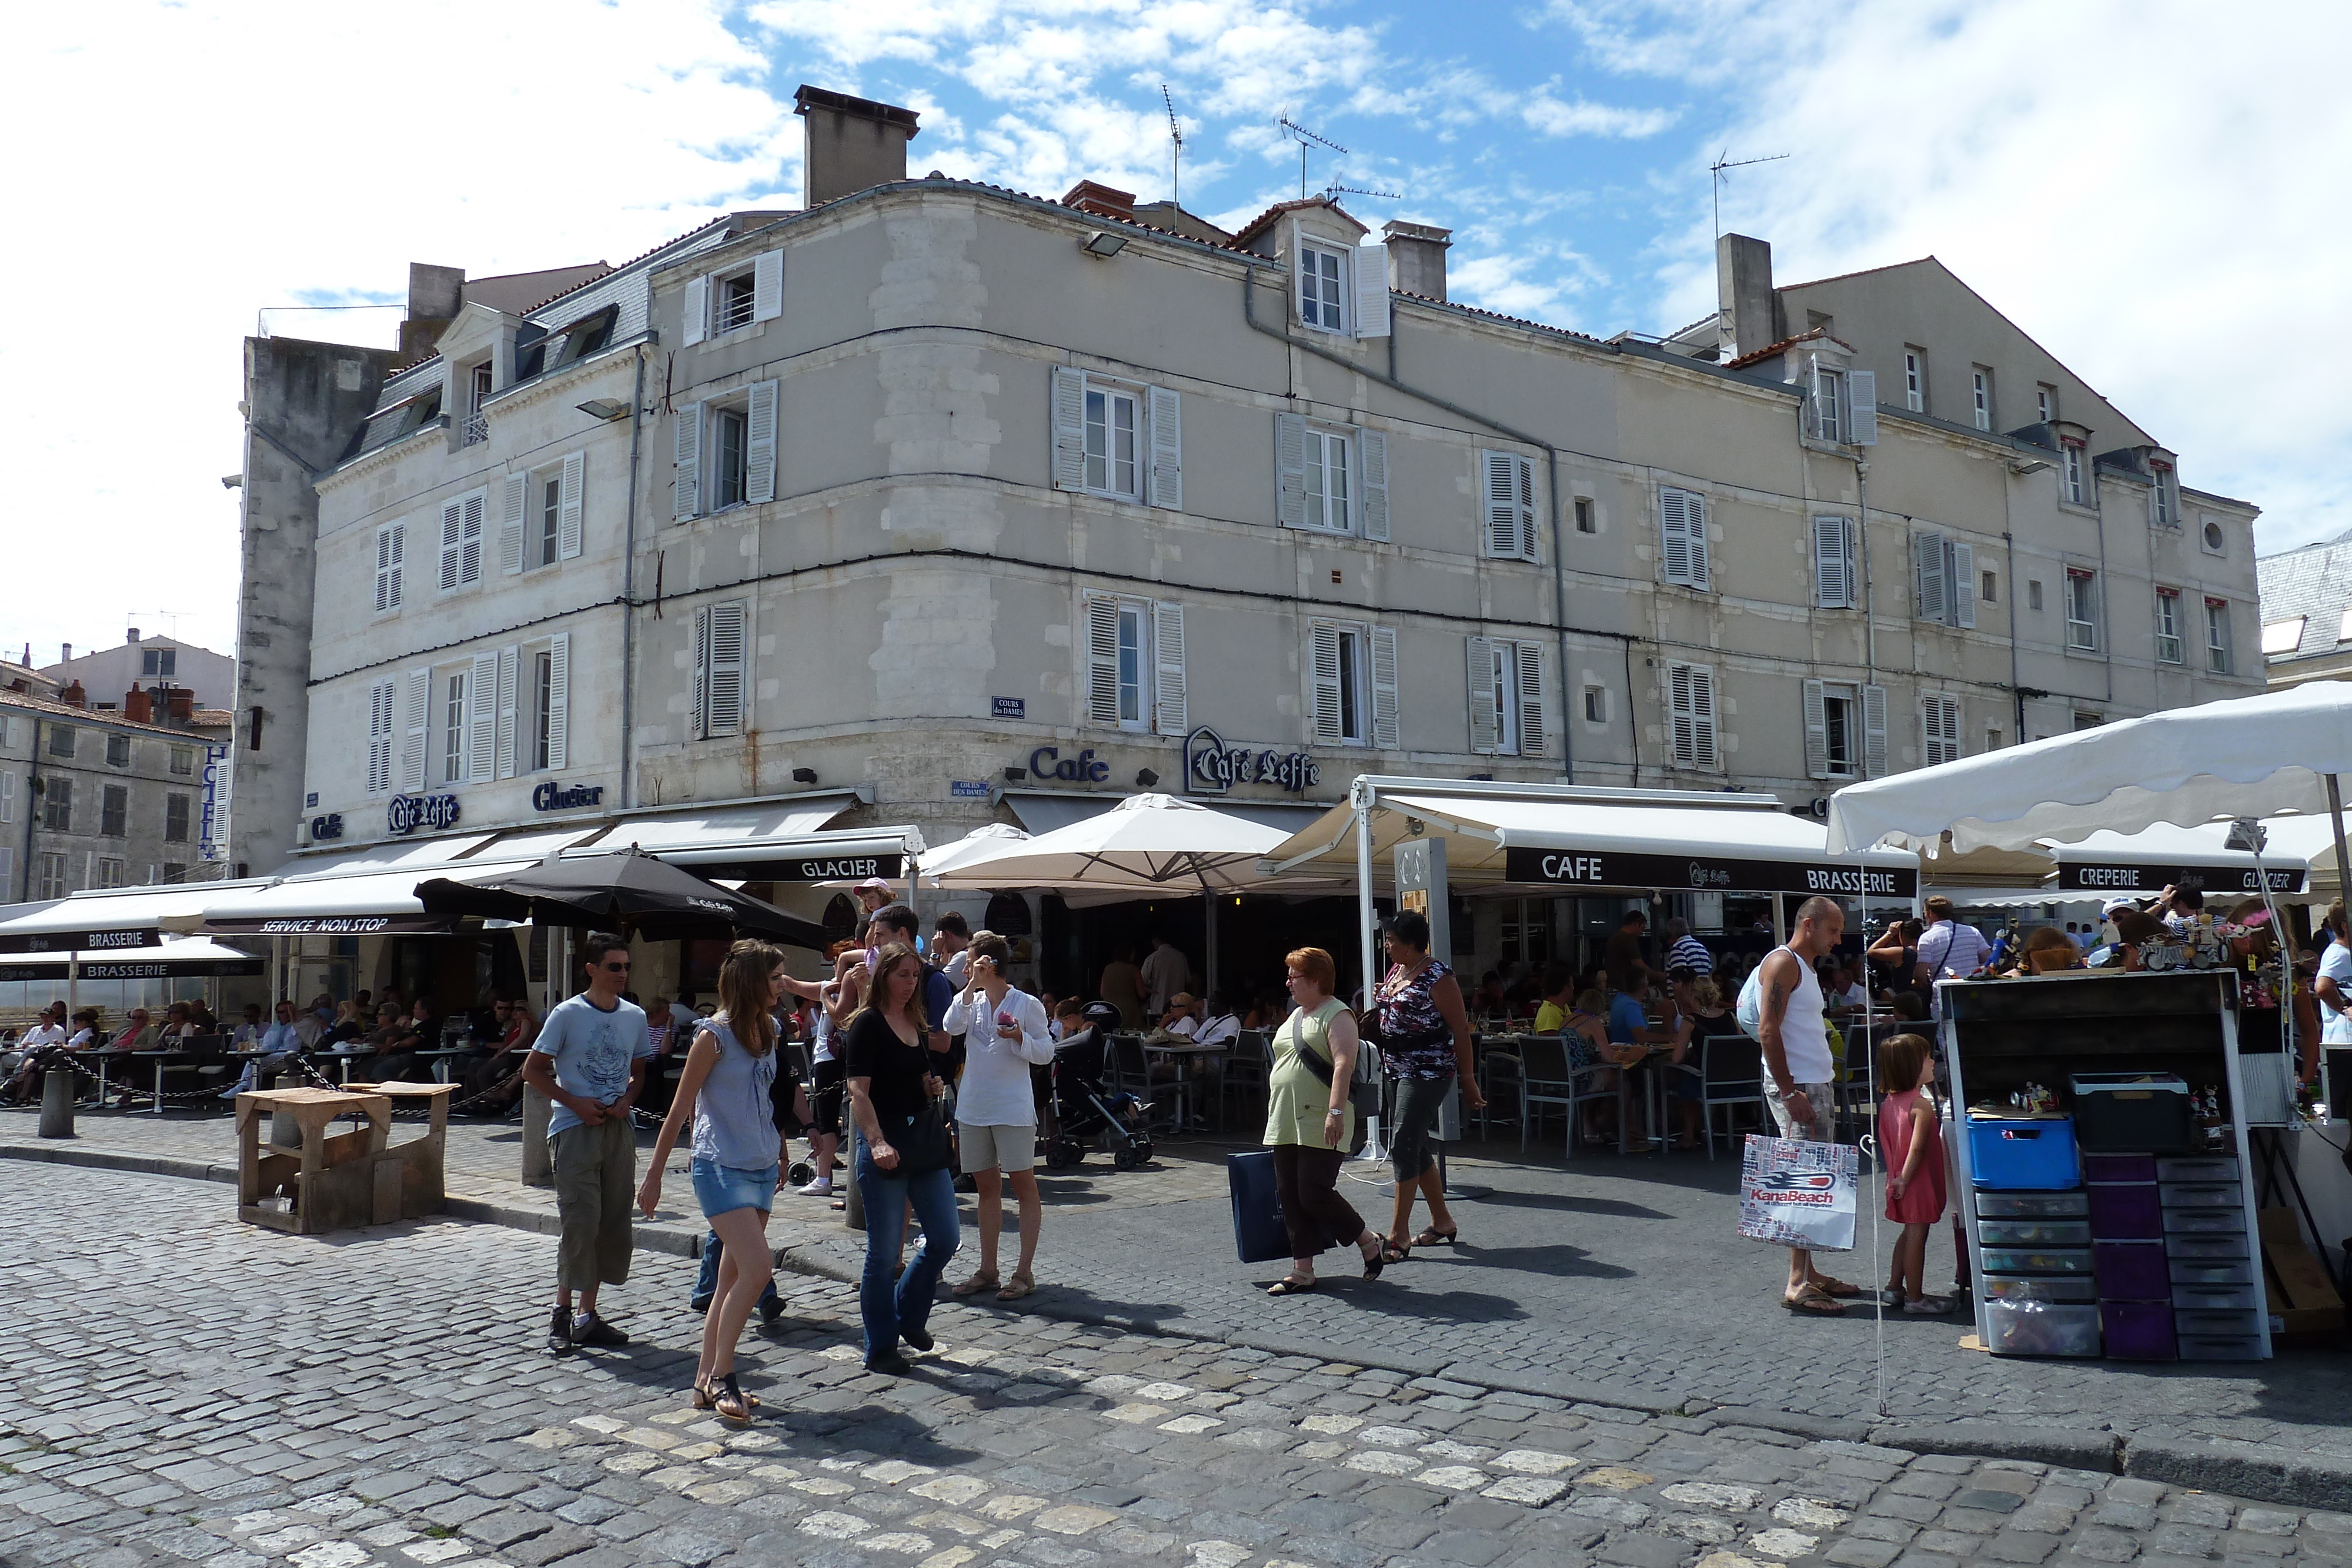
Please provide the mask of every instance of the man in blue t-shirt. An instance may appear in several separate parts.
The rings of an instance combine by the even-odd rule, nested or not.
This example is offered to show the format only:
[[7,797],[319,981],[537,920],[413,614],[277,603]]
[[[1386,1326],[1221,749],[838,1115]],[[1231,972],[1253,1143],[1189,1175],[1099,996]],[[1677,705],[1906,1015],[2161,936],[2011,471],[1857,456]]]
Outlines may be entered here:
[[600,1284],[625,1282],[632,1253],[636,1149],[632,1113],[654,1048],[646,1013],[620,995],[630,975],[630,955],[625,938],[592,933],[582,951],[589,988],[551,1009],[526,1055],[523,1081],[551,1101],[548,1133],[561,1224],[558,1300],[549,1332],[548,1349],[561,1355],[579,1344],[610,1346],[628,1343],[627,1334],[603,1321],[595,1312]]

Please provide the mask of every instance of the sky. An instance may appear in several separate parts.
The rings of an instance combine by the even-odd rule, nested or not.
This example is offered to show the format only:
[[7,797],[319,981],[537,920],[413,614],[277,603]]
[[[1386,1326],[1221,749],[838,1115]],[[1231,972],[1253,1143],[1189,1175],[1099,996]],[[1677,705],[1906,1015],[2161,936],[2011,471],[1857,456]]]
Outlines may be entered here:
[[[2345,485],[2352,403],[2310,326],[2342,293],[2352,241],[2341,162],[2352,145],[2352,101],[2336,75],[2352,38],[2352,6],[2285,0],[2251,8],[2154,0],[1539,0],[1411,5],[1336,0],[417,0],[393,7],[263,0],[85,0],[16,14],[11,91],[0,100],[13,243],[1,249],[0,432],[26,486],[0,525],[0,651],[114,645],[131,624],[233,652],[237,597],[240,340],[256,332],[389,345],[411,260],[461,266],[476,277],[633,256],[729,208],[798,204],[800,132],[791,97],[803,82],[915,107],[922,115],[909,165],[1056,196],[1082,177],[1165,198],[1176,110],[1183,204],[1228,226],[1300,189],[1300,148],[1278,118],[1315,131],[1305,174],[1375,227],[1391,216],[1453,228],[1450,291],[1465,302],[1597,334],[1669,331],[1712,310],[1715,223],[1770,240],[1783,283],[1935,255],[2180,456],[2183,483],[2257,503],[2263,553],[2352,530]],[[1715,180],[1710,163],[1770,157]]]

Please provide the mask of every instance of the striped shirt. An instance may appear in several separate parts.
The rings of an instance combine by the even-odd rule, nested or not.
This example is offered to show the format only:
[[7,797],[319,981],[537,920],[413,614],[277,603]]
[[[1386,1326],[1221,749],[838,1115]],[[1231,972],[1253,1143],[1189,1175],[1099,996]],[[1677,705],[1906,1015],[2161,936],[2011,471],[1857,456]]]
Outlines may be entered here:
[[1687,967],[1703,976],[1712,974],[1713,965],[1710,951],[1695,936],[1685,934],[1674,941],[1668,952],[1667,968]]

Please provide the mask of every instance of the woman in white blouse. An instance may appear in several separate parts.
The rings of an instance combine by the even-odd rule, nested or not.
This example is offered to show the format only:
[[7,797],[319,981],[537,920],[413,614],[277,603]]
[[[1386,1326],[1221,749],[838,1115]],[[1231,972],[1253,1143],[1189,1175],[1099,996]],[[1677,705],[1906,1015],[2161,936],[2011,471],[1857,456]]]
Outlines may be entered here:
[[[952,1289],[957,1297],[994,1290],[999,1300],[1016,1301],[1034,1290],[1033,1266],[1043,1207],[1034,1176],[1035,1113],[1030,1068],[1052,1061],[1055,1048],[1045,1010],[1037,998],[1015,988],[1003,975],[1009,959],[1009,944],[996,933],[982,931],[972,935],[966,984],[949,1009],[942,1028],[948,1035],[965,1035],[967,1061],[957,1094],[959,1147],[962,1167],[975,1181],[981,1244],[979,1270]],[[996,1256],[1002,1222],[1000,1173],[1010,1180],[1019,1204],[1021,1239],[1019,1266],[1000,1287]]]

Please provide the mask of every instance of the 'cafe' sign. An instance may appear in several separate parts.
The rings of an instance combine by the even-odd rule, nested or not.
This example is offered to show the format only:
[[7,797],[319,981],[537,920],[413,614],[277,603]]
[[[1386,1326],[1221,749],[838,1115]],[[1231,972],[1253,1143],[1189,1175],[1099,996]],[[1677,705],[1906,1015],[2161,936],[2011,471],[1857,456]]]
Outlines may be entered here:
[[1256,782],[1273,784],[1295,794],[1319,784],[1319,766],[1309,753],[1228,746],[1213,729],[1204,726],[1194,729],[1184,740],[1184,772],[1188,790],[1194,793],[1224,794],[1234,784]]

